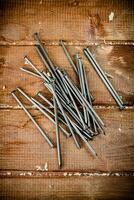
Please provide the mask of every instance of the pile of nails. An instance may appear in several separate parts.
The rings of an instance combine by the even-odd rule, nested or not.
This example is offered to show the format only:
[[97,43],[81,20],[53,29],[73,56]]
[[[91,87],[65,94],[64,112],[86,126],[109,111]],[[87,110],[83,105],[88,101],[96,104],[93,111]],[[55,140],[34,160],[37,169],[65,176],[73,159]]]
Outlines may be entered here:
[[[24,72],[37,77],[42,80],[45,87],[51,92],[52,96],[51,100],[47,99],[42,93],[43,92],[38,92],[38,97],[42,99],[49,106],[45,106],[45,105],[35,98],[30,96],[26,93],[20,88],[18,88],[11,93],[15,99],[20,106],[25,112],[34,124],[45,139],[50,147],[55,147],[54,143],[45,131],[37,122],[26,107],[19,98],[15,91],[18,91],[22,95],[55,125],[56,131],[56,141],[58,164],[61,168],[62,164],[62,158],[60,136],[61,131],[68,137],[72,136],[72,137],[77,148],[80,149],[80,139],[84,142],[89,150],[94,157],[98,156],[94,149],[91,145],[90,142],[94,137],[100,133],[104,133],[104,124],[102,120],[99,116],[94,109],[92,105],[93,98],[89,90],[87,80],[85,69],[81,59],[77,53],[76,56],[76,63],[74,63],[63,41],[58,42],[63,49],[63,50],[70,64],[73,68],[78,77],[79,81],[79,89],[70,78],[68,74],[62,69],[54,65],[48,54],[41,41],[38,33],[34,33],[34,38],[37,43],[35,46],[36,50],[43,62],[43,64],[48,68],[48,73],[39,70],[27,56],[24,57],[24,59],[29,65],[33,69],[21,68]],[[112,85],[107,76],[95,59],[87,47],[83,50],[85,55],[109,91],[117,103],[120,109],[124,109],[124,105],[122,100]]]

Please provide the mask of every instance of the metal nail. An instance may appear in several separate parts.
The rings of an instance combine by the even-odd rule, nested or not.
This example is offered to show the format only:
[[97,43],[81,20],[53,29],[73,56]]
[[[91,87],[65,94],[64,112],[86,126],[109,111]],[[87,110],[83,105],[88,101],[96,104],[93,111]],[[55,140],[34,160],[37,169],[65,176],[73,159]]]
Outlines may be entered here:
[[40,45],[35,47],[43,62],[50,72],[55,80],[56,80],[56,84],[59,88],[66,99],[67,99],[68,103],[70,102],[67,95],[66,96],[66,91],[65,93],[63,86],[62,88],[62,84],[58,81],[60,81],[59,78],[56,73],[56,70],[51,60],[48,55],[48,54],[42,44],[39,38],[39,37],[38,33],[35,33],[34,36],[37,41],[38,41],[39,44]]
[[73,122],[72,121],[72,126],[73,126],[77,133],[86,144],[89,149],[95,158],[97,155],[94,149],[93,148],[88,142],[85,138],[81,133],[77,127],[75,126]]
[[[53,116],[55,116],[55,115],[50,109],[46,107],[41,103],[34,98],[31,97],[32,100],[36,103],[43,109]],[[63,124],[67,126],[67,125],[63,119],[59,117],[59,119]],[[54,106],[53,107],[54,109]]]
[[20,69],[25,72],[36,77],[41,78],[42,78],[40,75],[24,67],[21,67]]
[[[46,102],[48,101],[48,103],[51,107],[52,108],[54,108],[53,104],[49,101],[48,100],[49,99],[46,99],[39,91],[38,95],[41,97],[43,98],[41,99],[47,100]],[[37,101],[38,100],[35,101],[35,99],[33,99],[35,102],[41,106],[39,107],[43,107],[41,108],[46,109],[46,107]],[[86,137],[87,135],[86,131],[82,130],[81,126],[80,126],[76,124],[77,128],[79,128],[82,132],[86,134]],[[59,120],[64,124],[67,126],[67,125],[59,116]],[[61,112],[59,110],[58,113],[63,116]],[[91,139],[92,138],[91,135],[89,135],[87,136]],[[51,114],[55,115],[52,113],[52,112],[51,110]],[[68,115],[69,121],[70,119]],[[51,104],[49,104],[49,103],[50,103]],[[48,109],[49,108],[47,108],[47,109]]]
[[84,52],[89,61],[93,64],[92,65],[102,80],[109,91],[119,106],[121,110],[125,108],[125,105],[124,107],[123,102],[120,97],[116,91],[113,87],[111,83],[104,72],[103,71],[92,55],[88,48],[84,49]]
[[66,110],[67,111],[70,113],[73,118],[73,120],[74,118],[76,122],[81,126],[82,126],[81,122],[79,118],[76,114],[74,110],[67,104],[65,102],[57,92],[57,94],[58,96],[62,104],[62,105]]
[[24,58],[29,65],[42,77],[45,81],[48,81],[48,77],[47,77],[41,72],[37,69],[37,68],[28,57],[29,56],[25,56]]
[[65,120],[72,135],[75,142],[77,148],[78,148],[79,150],[80,146],[75,135],[75,133],[74,133],[70,123],[67,117],[66,113],[65,113],[63,108],[55,92],[53,89],[53,86],[52,88],[53,94],[56,100],[60,110],[61,110],[62,113]]
[[[35,100],[34,102],[32,98],[31,100],[31,96],[30,98],[29,95],[25,93],[22,89],[18,88],[17,89],[18,91],[29,100],[32,104],[38,108],[40,112],[46,116],[48,118],[49,118],[50,121],[55,124],[55,121],[49,116],[51,115],[47,115],[49,114],[44,110],[36,103],[35,104]],[[69,134],[62,126],[59,126],[60,128],[64,133],[68,138],[70,136],[70,132]]]
[[104,124],[100,117],[98,115],[87,100],[84,98],[78,88],[75,86],[74,85],[70,79],[69,79],[67,75],[64,76],[68,82],[69,86],[70,84],[70,89],[73,90],[71,91],[75,93],[73,94],[77,94],[76,95],[82,102],[87,108],[89,112],[92,117],[96,122],[97,124],[97,120],[101,126],[104,126]]
[[38,92],[37,95],[43,100],[51,106],[49,107],[53,107],[53,105],[45,96],[40,93],[42,92]]
[[[82,64],[83,77],[85,86],[86,93],[85,91],[86,95],[86,98],[89,102],[91,105],[92,107],[92,102],[93,98],[89,91],[89,87],[88,86],[86,74],[84,65]],[[93,127],[96,134],[97,131],[96,125],[94,119],[92,119],[93,125]],[[90,117],[88,113],[87,112],[88,125],[90,126],[91,125],[90,121]]]
[[69,85],[70,89],[74,95],[81,105],[83,105],[84,104],[88,110],[88,111],[92,118],[94,118],[94,119],[96,122],[97,124],[97,121],[95,117],[91,111],[92,111],[92,108],[89,108],[83,99],[83,95],[82,97],[81,93],[77,92],[79,91],[77,87],[76,87],[70,82],[68,82],[68,87]]
[[[61,167],[62,163],[61,147],[60,140],[60,134],[59,127],[58,116],[57,103],[55,98],[53,95],[54,107],[55,118],[56,128],[56,135],[57,147],[58,161],[59,166]],[[55,91],[55,86],[53,87],[54,89]]]
[[57,70],[62,80],[62,82],[64,82],[66,89],[69,95],[71,100],[78,115],[82,124],[83,124],[84,129],[86,129],[87,126],[86,125],[84,122],[84,121],[80,112],[77,106],[71,93],[66,82],[66,78],[65,80],[60,70]]
[[65,46],[63,40],[60,40],[59,43],[62,47],[67,58],[71,66],[72,66],[76,73],[78,73],[77,70],[77,68],[72,59]]
[[82,63],[83,67],[82,70],[83,68],[83,73],[85,86],[87,99],[92,106],[92,101],[91,101],[93,98],[89,91],[88,82],[87,83],[87,78],[85,70],[85,67]]
[[55,78],[54,69],[51,68],[51,67],[46,60],[46,58],[43,53],[40,47],[41,46],[35,46],[35,48],[37,52],[42,60],[44,64],[52,75],[53,77],[54,78]]
[[48,55],[48,54],[43,45],[39,37],[39,34],[38,33],[34,33],[33,35],[35,40],[37,41],[39,46],[40,46],[41,50],[40,53],[42,50],[42,53],[41,53],[47,61],[47,62],[49,66],[49,68],[50,68],[52,69],[48,71],[52,71],[52,75],[53,74],[55,69],[54,66],[54,65],[51,60],[49,56]]
[[[76,58],[78,73],[79,79],[81,91],[82,95],[86,98],[86,93],[84,79],[83,75],[83,71],[82,67],[83,67],[81,60],[78,53],[77,55],[76,53]],[[84,117],[86,125],[87,124],[87,120],[88,120],[87,116],[87,112],[85,107],[83,104],[82,108],[83,106]]]
[[36,121],[32,116],[31,114],[25,107],[17,96],[16,96],[14,92],[11,93],[14,98],[15,98],[18,103],[29,117],[31,120],[35,125],[45,139],[50,146],[51,147],[53,148],[54,146],[53,142],[50,140],[46,133],[39,125]]

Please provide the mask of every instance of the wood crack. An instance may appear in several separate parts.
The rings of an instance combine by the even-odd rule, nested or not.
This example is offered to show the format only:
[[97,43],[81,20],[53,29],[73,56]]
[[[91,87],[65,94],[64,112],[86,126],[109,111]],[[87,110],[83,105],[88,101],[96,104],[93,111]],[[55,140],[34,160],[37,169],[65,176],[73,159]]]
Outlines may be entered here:
[[[4,105],[0,105],[0,109],[3,110],[21,110],[23,109],[19,106]],[[93,107],[96,109],[119,109],[119,107],[115,105],[106,105],[108,106],[104,105],[94,105]],[[35,108],[35,106],[24,106],[28,109],[32,109],[37,110],[39,109]],[[126,106],[125,109],[126,110],[130,109],[134,109],[134,106]]]
[[29,178],[27,177],[34,178],[49,178],[68,177],[112,177],[110,176],[119,177],[132,177],[134,176],[134,172],[130,171],[122,172],[89,172],[69,171],[71,172],[67,171],[52,171],[46,172],[42,171],[28,170],[2,170],[4,171],[0,171],[0,178],[18,178],[22,177]]
[[[127,40],[96,40],[92,41],[66,41],[65,44],[67,46],[89,46],[106,45],[125,45],[123,46],[130,45],[134,45],[134,40],[129,40],[131,41]],[[32,41],[27,41],[24,40],[20,41],[0,41],[0,46],[32,46],[36,44],[36,42]],[[45,40],[41,41],[47,46],[59,46],[59,41],[57,40],[51,41],[47,40],[43,41]]]

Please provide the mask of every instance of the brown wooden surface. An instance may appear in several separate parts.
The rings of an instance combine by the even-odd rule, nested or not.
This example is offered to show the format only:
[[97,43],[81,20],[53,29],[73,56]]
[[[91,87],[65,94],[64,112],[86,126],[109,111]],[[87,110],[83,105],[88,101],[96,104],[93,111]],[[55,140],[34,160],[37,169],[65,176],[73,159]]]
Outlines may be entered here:
[[133,195],[132,190],[134,186],[133,177],[68,177],[64,178],[44,178],[46,179],[40,178],[36,179],[28,178],[11,178],[1,179],[1,188],[0,197],[3,199],[39,199],[49,199],[53,200],[64,199],[68,200],[71,199],[79,200],[84,199],[84,200],[91,199],[89,200],[95,199],[93,200],[103,199],[107,200],[108,199],[133,199]]
[[[106,125],[106,136],[100,135],[94,139],[91,143],[95,149],[98,155],[98,158],[93,158],[91,154],[88,150],[85,145],[82,144],[82,149],[78,150],[75,146],[72,138],[66,138],[62,133],[61,142],[64,164],[62,171],[127,171],[132,171],[134,167],[134,154],[133,139],[134,127],[133,123],[134,113],[134,109],[128,109],[122,112],[115,108],[111,109],[104,108],[96,109],[97,113],[101,116]],[[43,168],[47,162],[49,171],[54,171],[58,170],[57,162],[56,149],[50,149],[50,148],[38,131],[30,121],[22,110],[2,110],[1,112],[0,119],[2,123],[1,130],[1,138],[0,138],[2,147],[1,154],[1,169],[28,170],[36,170],[37,165]],[[37,111],[32,113],[36,117],[38,121],[47,132],[52,139],[56,142],[55,133],[55,127],[42,115]]]
[[[79,0],[28,0],[1,0],[0,5],[0,106],[0,195],[1,199],[93,199],[133,199],[133,193],[134,145],[134,141],[133,137],[134,129],[133,121],[134,117],[134,109],[133,105],[134,101],[134,37],[134,13],[133,8],[134,1],[116,0],[109,1],[105,0],[95,0],[91,1]],[[95,98],[94,105],[97,112],[102,118],[106,125],[106,136],[102,135],[97,136],[92,143],[99,157],[94,159],[83,143],[82,150],[77,150],[73,142],[72,138],[67,139],[63,134],[61,137],[62,149],[64,164],[62,169],[58,169],[56,149],[51,150],[48,145],[30,121],[11,96],[10,92],[19,86],[26,90],[28,93],[34,96],[40,89],[48,98],[52,97],[49,93],[43,86],[40,80],[24,73],[19,70],[24,65],[23,56],[28,54],[34,62],[38,65],[40,69],[44,68],[34,48],[35,43],[32,37],[33,32],[39,32],[54,63],[67,71],[73,80],[77,83],[76,76],[69,64],[61,48],[58,43],[60,39],[66,40],[66,45],[72,57],[79,51],[85,65],[90,89]],[[90,49],[104,70],[111,75],[111,81],[127,106],[126,110],[120,112],[113,99],[83,54],[82,49],[88,45]],[[37,120],[55,142],[55,127],[26,101],[24,101]],[[113,19],[110,23],[109,17],[112,12],[114,13]]]
[[[33,32],[40,31],[43,39],[48,41],[63,39],[73,41],[83,41],[106,40],[133,40],[134,28],[134,14],[133,9],[134,5],[132,0],[130,1],[121,0],[105,1],[93,0],[95,1],[65,0],[58,0],[50,1],[52,0],[42,1],[25,1],[7,0],[6,2],[1,0],[1,5],[3,8],[1,12],[1,31],[0,33],[2,41],[13,42],[32,40],[32,36]],[[109,15],[114,11],[114,16],[113,21],[109,22]]]

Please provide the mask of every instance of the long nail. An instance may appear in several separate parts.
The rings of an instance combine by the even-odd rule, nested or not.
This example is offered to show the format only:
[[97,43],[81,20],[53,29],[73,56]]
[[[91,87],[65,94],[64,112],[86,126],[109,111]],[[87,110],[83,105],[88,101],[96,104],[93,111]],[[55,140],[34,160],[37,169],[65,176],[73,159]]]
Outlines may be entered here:
[[39,125],[34,118],[33,118],[31,114],[25,107],[17,96],[16,96],[14,92],[12,92],[12,96],[15,98],[18,103],[22,108],[31,120],[35,125],[45,139],[50,146],[51,147],[52,147],[53,149],[54,145],[49,138],[46,133]]
[[39,45],[40,46],[36,46],[36,49],[42,60],[45,65],[48,69],[52,75],[55,80],[56,78],[56,83],[59,88],[63,94],[64,96],[67,100],[69,103],[68,95],[67,97],[65,90],[64,92],[64,87],[63,89],[61,82],[60,84],[59,79],[56,73],[56,69],[55,69],[54,65],[49,57],[47,52],[43,46],[39,37],[39,34],[38,33],[34,33],[34,37],[37,41]]
[[79,130],[83,136],[86,136],[86,138],[91,139],[92,139],[91,133],[90,135],[87,131],[88,130],[83,130],[79,125],[74,122],[73,123]]
[[[62,163],[61,147],[60,140],[60,136],[59,125],[58,118],[57,103],[55,98],[53,95],[54,103],[54,110],[55,116],[56,130],[56,135],[57,147],[58,161],[59,166],[61,167]],[[54,88],[55,90],[55,87]]]
[[121,110],[125,108],[125,105],[124,107],[123,102],[118,94],[114,88],[104,72],[94,58],[88,48],[84,49],[84,52],[89,61],[93,64],[92,65],[100,77],[107,88],[115,100],[119,106]]
[[72,59],[65,46],[63,41],[61,40],[60,39],[59,43],[62,47],[67,58],[71,66],[72,66],[76,73],[78,73],[77,70],[77,68]]
[[[96,123],[98,121],[100,124],[100,125],[104,126],[104,124],[100,117],[98,115],[87,100],[84,98],[79,90],[76,86],[74,86],[70,79],[69,79],[67,75],[64,76],[68,82],[69,86],[70,84],[70,90],[71,88],[72,92],[74,92],[77,96],[83,103],[87,108],[89,110],[90,114],[92,117],[93,118],[95,119]],[[97,120],[96,122],[96,118]]]
[[21,67],[20,69],[25,72],[36,77],[41,78],[42,78],[39,74],[32,71],[24,67]]
[[53,107],[53,105],[45,96],[40,93],[42,92],[38,92],[37,95],[43,100],[51,106],[49,107]]
[[[41,103],[35,99],[31,97],[31,99],[43,109],[53,116],[55,116],[53,112],[48,108],[46,107]],[[59,117],[60,123],[61,121],[64,125],[68,126],[67,125],[63,119]],[[53,107],[54,109],[54,106]]]
[[40,57],[44,64],[52,75],[53,77],[54,78],[55,78],[54,69],[52,69],[48,62],[47,62],[45,57],[41,49],[40,50],[40,46],[35,46],[35,48]]
[[[29,95],[25,93],[22,89],[18,88],[17,89],[18,91],[29,100],[32,104],[38,108],[40,112],[46,116],[48,118],[49,118],[50,121],[55,124],[55,121],[50,117],[46,111],[42,109],[39,105],[32,100],[30,96],[29,98]],[[62,126],[59,126],[60,128],[64,133],[68,138],[70,136],[70,132],[69,134]]]
[[[46,99],[40,92],[36,95],[38,95],[44,100],[47,102],[49,103],[48,104],[52,107],[50,108],[54,108],[53,104],[49,101],[47,100],[49,99]],[[37,104],[39,104],[39,106],[46,110],[46,107],[37,101],[38,100],[35,101],[36,100],[32,98]],[[83,131],[84,134],[85,132],[86,136],[87,136],[86,132],[82,130],[82,129],[79,125],[75,124],[77,127],[78,128],[82,131]],[[64,124],[67,126],[67,125],[59,116],[59,120]],[[58,113],[63,116],[61,112],[59,110]],[[88,136],[91,140],[92,137],[88,135]],[[52,112],[51,110],[51,114],[54,115]],[[70,120],[69,116],[68,119]],[[48,108],[47,109],[48,111]],[[67,110],[68,110],[68,109],[67,108]]]
[[25,56],[24,59],[25,61],[26,59],[26,61],[38,74],[46,81],[48,81],[48,77],[47,77],[41,72],[37,69],[37,68],[28,57],[29,56]]
[[52,87],[53,94],[56,100],[60,110],[61,110],[62,113],[65,120],[72,135],[74,140],[77,147],[78,148],[80,148],[80,146],[75,135],[75,133],[74,133],[70,123],[65,112],[64,111],[64,110],[56,94],[53,89]]
[[52,74],[53,74],[55,69],[54,66],[54,65],[51,60],[49,56],[42,43],[39,37],[39,34],[38,33],[34,33],[33,35],[35,40],[37,41],[39,46],[40,46],[42,53],[42,54],[47,61],[47,64],[48,62],[50,69],[51,67]]
[[[73,116],[75,120],[79,123],[80,121],[78,117],[74,111],[73,112],[71,105],[70,107],[70,103],[69,105],[64,98],[61,93],[58,92],[60,91],[56,91],[56,94],[60,100],[63,107]],[[53,93],[52,90],[51,85],[47,83],[44,83],[44,85],[48,88],[51,93]]]
[[86,128],[86,124],[85,124],[80,112],[77,106],[71,93],[66,82],[66,78],[65,80],[60,70],[57,70],[59,74],[60,75],[62,80],[65,84],[66,89],[74,106],[75,109],[80,119],[82,124],[83,124],[84,130]]
[[85,66],[83,64],[83,71],[84,79],[85,87],[86,91],[87,99],[90,103],[92,106],[92,101],[90,101],[94,99],[91,94],[90,94],[88,85],[87,78],[85,70]]
[[77,133],[86,144],[89,149],[95,158],[97,155],[95,151],[92,146],[88,143],[84,136],[83,136],[79,130],[73,123],[72,121],[72,126],[73,126]]
[[68,111],[75,121],[81,126],[82,126],[81,122],[79,118],[76,114],[74,110],[63,100],[59,93],[57,93],[58,97],[60,100],[62,105],[66,110],[67,111]]
[[[85,83],[83,83],[85,86],[85,90],[86,98],[89,102],[91,105],[92,107],[92,100],[90,99],[94,99],[93,98],[90,93],[89,91],[89,87],[88,86],[86,74],[84,65],[82,65],[83,77],[83,82]],[[96,125],[94,119],[93,120],[92,118],[93,126],[95,132],[96,134],[97,130]],[[88,113],[87,112],[87,118],[88,124],[90,127],[91,122],[90,124],[90,117]]]
[[[78,71],[78,73],[80,85],[82,95],[86,98],[86,92],[84,80],[83,70],[83,66],[81,60],[78,53],[77,55],[76,53],[76,59]],[[83,106],[84,117],[86,125],[87,124],[87,120],[88,120],[87,116],[87,112],[85,107],[83,104],[82,108]]]

